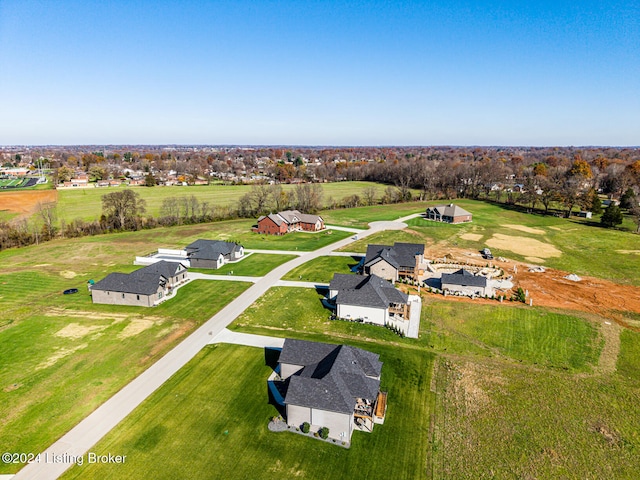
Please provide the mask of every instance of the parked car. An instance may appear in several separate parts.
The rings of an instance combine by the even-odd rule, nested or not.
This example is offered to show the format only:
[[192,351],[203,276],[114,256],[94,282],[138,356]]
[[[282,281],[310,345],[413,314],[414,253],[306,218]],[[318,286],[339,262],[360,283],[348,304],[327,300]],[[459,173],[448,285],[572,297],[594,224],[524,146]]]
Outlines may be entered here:
[[488,248],[483,248],[485,249],[481,250],[482,257],[488,260],[492,260],[493,258],[493,256],[491,252]]
[[73,289],[68,289],[63,291],[63,295],[64,293],[65,295],[78,293],[78,289],[76,288],[71,288]]

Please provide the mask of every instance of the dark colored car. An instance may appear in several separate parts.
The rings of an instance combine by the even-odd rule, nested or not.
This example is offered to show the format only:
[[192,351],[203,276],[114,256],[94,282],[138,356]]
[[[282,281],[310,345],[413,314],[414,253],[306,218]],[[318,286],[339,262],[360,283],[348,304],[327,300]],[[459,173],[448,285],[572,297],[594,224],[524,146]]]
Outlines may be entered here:
[[78,289],[76,288],[71,288],[73,289],[68,289],[62,292],[65,294],[65,295],[78,293]]

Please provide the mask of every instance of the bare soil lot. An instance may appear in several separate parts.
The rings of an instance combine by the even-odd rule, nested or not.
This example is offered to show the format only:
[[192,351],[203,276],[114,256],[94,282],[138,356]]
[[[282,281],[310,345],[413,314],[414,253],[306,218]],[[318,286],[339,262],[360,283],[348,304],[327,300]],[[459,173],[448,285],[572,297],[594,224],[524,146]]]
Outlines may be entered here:
[[58,198],[57,191],[53,190],[29,190],[27,191],[16,191],[0,192],[0,210],[2,210],[23,215],[33,214],[36,210],[38,203],[44,204],[57,202]]

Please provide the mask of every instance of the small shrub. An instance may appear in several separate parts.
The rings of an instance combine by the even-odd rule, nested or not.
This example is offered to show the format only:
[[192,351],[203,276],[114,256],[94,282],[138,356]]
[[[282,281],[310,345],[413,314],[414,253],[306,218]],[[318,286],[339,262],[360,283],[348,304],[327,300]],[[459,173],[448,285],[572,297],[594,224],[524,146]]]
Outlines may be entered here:
[[302,425],[302,429],[303,433],[309,433],[310,429],[310,424],[308,422],[304,422]]
[[319,430],[319,434],[322,439],[327,439],[329,434],[329,430],[327,427],[323,427]]
[[318,432],[314,432],[313,436],[314,434],[314,437],[318,438]]

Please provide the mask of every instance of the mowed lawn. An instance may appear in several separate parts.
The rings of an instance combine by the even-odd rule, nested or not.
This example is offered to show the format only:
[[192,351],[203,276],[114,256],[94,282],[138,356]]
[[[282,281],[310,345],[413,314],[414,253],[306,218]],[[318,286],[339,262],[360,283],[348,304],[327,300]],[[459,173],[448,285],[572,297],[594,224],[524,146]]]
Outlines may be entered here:
[[[11,314],[4,309],[0,317],[0,419],[0,443],[7,451],[24,452],[37,452],[44,449],[143,371],[199,325],[251,285],[244,282],[194,281],[179,289],[173,298],[154,308],[101,305],[93,305],[86,291],[75,295],[51,294],[50,289],[56,283],[49,274],[26,272],[0,275],[0,306],[12,305]],[[19,466],[2,464],[0,473],[14,473]],[[35,297],[30,288],[41,288],[42,297]]]
[[191,272],[198,272],[208,274],[238,276],[264,276],[278,266],[298,256],[292,255],[262,254],[257,253],[246,254],[246,257],[240,261],[227,264],[216,270],[206,269],[198,269],[192,268],[188,270]]
[[292,270],[282,278],[288,280],[328,283],[333,277],[334,273],[348,274],[352,273],[351,268],[355,266],[360,262],[359,258],[340,256],[323,256],[310,261]]
[[[59,190],[58,213],[60,219],[69,222],[77,218],[88,221],[99,219],[102,212],[102,195],[129,188],[139,194],[141,198],[145,200],[147,213],[157,217],[161,214],[161,208],[163,200],[170,197],[187,198],[194,196],[201,202],[207,202],[212,208],[229,207],[236,207],[240,198],[252,190],[250,185],[201,185],[184,187],[180,186],[164,187],[125,187],[93,188],[63,189]],[[355,181],[320,184],[324,193],[323,198],[324,205],[329,205],[332,200],[339,201],[346,197],[356,194],[361,195],[368,186],[374,186],[382,192],[386,186],[370,182]],[[282,189],[292,195],[296,186],[283,184]]]
[[428,452],[431,395],[429,389],[433,355],[412,349],[400,349],[374,344],[354,344],[380,354],[384,363],[381,386],[389,395],[389,406],[385,424],[375,426],[373,433],[355,432],[349,449],[286,432],[274,433],[267,430],[268,419],[279,412],[268,402],[266,380],[271,370],[265,365],[264,350],[257,348],[222,344],[208,347],[175,375],[91,450],[95,452],[127,455],[126,463],[119,465],[92,465],[74,466],[63,478],[167,478],[229,479],[318,478],[336,479],[353,478],[387,479],[391,478],[428,479],[425,465]]
[[321,214],[326,224],[345,226],[364,229],[368,228],[368,223],[373,221],[390,220],[394,220],[415,213],[425,212],[427,202],[408,202],[406,203],[379,205],[375,205],[363,207],[358,207],[346,209],[328,210],[322,211]]

